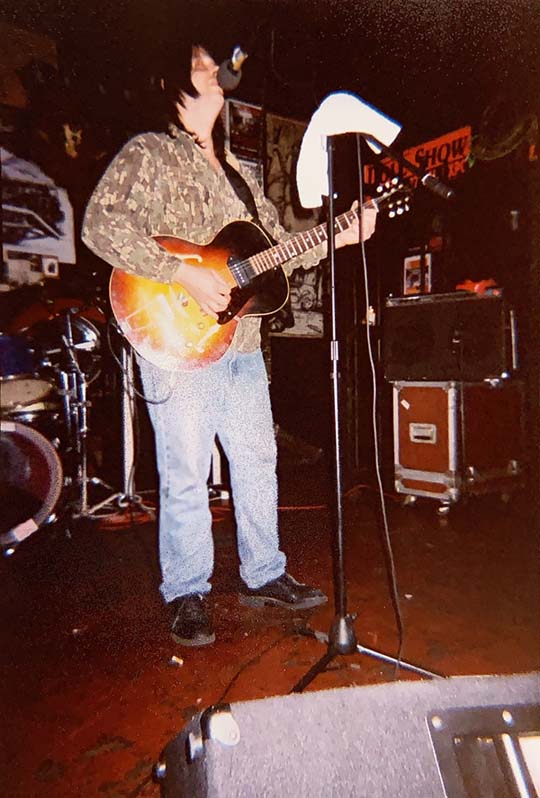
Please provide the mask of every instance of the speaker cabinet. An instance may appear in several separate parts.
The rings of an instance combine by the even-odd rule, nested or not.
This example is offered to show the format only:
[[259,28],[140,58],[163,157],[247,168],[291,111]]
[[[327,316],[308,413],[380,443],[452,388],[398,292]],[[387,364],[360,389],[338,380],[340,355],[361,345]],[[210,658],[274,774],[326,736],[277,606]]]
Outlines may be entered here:
[[477,381],[510,373],[516,365],[514,316],[501,297],[456,292],[451,294],[422,295],[387,299],[383,319],[382,354],[385,378],[390,381],[420,380],[441,381],[450,380]]
[[162,782],[162,797],[285,798],[348,796],[367,798],[507,798],[524,794],[516,789],[517,780],[530,786],[529,796],[538,795],[533,790],[534,752],[540,742],[540,673],[522,675],[459,677],[429,681],[410,681],[291,695],[210,708],[194,717],[168,745],[156,770]]

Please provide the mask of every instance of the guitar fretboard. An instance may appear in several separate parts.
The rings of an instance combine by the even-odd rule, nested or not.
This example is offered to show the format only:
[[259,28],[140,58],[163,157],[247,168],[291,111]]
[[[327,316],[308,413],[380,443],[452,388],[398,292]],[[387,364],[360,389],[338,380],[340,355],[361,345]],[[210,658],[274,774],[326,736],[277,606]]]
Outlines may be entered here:
[[[280,266],[293,258],[303,254],[327,240],[328,236],[327,225],[323,223],[309,230],[298,233],[286,240],[268,249],[255,254],[245,260],[239,261],[230,265],[230,270],[239,286],[242,287],[248,283],[256,276]],[[349,228],[358,216],[358,210],[349,210],[335,218],[334,229],[336,234]],[[364,204],[364,208],[376,206],[376,200],[371,200]]]

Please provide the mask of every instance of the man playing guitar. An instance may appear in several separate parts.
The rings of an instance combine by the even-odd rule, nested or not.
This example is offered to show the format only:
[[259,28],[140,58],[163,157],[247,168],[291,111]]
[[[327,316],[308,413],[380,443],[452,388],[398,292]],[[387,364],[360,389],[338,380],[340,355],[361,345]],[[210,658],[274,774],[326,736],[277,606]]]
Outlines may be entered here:
[[[298,246],[279,224],[276,210],[248,174],[239,179],[230,173],[242,171],[225,150],[220,114],[225,99],[217,79],[218,67],[204,46],[190,46],[172,75],[163,75],[163,98],[169,98],[176,117],[166,132],[140,134],[129,141],[117,155],[102,178],[88,204],[83,227],[83,242],[114,268],[111,284],[111,301],[120,326],[135,348],[155,437],[160,486],[159,550],[162,579],[161,594],[172,610],[172,637],[180,644],[191,646],[208,644],[215,640],[208,600],[214,563],[214,553],[207,485],[214,440],[217,433],[229,461],[243,590],[239,600],[251,606],[276,605],[294,610],[316,606],[328,600],[321,590],[298,582],[286,572],[286,557],[279,547],[277,504],[276,447],[266,372],[260,347],[260,313],[274,311],[287,299],[285,274],[301,265],[308,268],[325,256],[324,236],[315,239],[308,231]],[[359,242],[358,214],[351,210],[336,234],[336,247]],[[366,240],[375,230],[376,208],[362,212],[362,236]],[[282,285],[276,307],[271,307],[269,275]],[[237,187],[247,182],[256,213]],[[281,265],[300,252],[289,267]],[[237,245],[236,238],[249,239]]]

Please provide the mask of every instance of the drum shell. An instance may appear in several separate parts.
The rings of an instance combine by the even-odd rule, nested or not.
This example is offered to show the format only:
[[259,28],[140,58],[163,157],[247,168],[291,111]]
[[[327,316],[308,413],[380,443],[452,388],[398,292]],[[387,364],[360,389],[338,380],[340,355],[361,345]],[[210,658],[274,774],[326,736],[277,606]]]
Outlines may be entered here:
[[49,520],[60,498],[63,485],[63,471],[60,459],[53,445],[39,432],[26,425],[5,419],[0,421],[0,496],[2,500],[2,527],[0,531],[0,545],[17,545]]
[[34,403],[22,407],[9,410],[3,416],[4,420],[15,422],[32,428],[36,430],[53,444],[58,449],[64,440],[65,424],[62,408],[58,401],[52,400]]
[[0,334],[0,408],[18,408],[42,400],[52,392],[53,386],[50,380],[43,377],[40,373],[40,358],[31,342],[24,335],[10,335]]

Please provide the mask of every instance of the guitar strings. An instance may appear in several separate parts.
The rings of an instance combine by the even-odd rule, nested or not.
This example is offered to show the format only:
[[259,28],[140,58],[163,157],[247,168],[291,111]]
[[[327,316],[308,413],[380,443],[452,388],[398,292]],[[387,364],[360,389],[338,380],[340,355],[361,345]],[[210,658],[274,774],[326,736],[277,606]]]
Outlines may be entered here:
[[[273,246],[266,250],[254,254],[245,259],[231,263],[228,268],[240,288],[244,280],[250,281],[251,277],[249,270],[251,269],[257,275],[281,265],[291,259],[308,251],[315,246],[325,242],[327,238],[325,224],[321,224],[306,231],[302,231],[291,238]],[[341,227],[341,221],[345,220],[348,227],[363,209],[372,205],[372,199],[361,204],[361,210],[349,210],[336,218],[336,223],[340,232],[347,228]],[[302,242],[304,248],[296,251],[295,246],[296,242]],[[272,261],[272,253],[278,254],[279,260]],[[318,238],[315,244],[309,238],[314,235]],[[257,261],[261,262],[262,268],[258,268]],[[308,239],[308,244],[306,247],[306,239]],[[282,254],[285,249],[285,256]],[[292,245],[292,253],[290,248]]]

